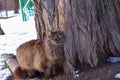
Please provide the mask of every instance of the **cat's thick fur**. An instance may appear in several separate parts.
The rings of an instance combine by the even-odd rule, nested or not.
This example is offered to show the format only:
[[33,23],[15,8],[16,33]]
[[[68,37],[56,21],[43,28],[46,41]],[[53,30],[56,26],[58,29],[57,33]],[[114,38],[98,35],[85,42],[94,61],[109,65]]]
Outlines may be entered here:
[[45,41],[42,41],[38,39],[29,41],[22,44],[18,47],[16,56],[18,61],[20,65],[20,67],[16,69],[14,75],[17,80],[20,80],[25,78],[24,75],[22,75],[21,76],[20,72],[24,72],[25,70],[25,73],[23,74],[26,74],[30,77],[33,77],[34,75],[34,71],[38,71],[43,72],[46,78],[49,78],[51,74],[52,70],[55,71],[57,67],[63,68],[66,74],[74,71],[72,65],[65,59],[63,50],[63,46],[66,40],[65,35],[64,36],[63,32],[59,31],[56,31],[52,32],[48,35],[46,36]]

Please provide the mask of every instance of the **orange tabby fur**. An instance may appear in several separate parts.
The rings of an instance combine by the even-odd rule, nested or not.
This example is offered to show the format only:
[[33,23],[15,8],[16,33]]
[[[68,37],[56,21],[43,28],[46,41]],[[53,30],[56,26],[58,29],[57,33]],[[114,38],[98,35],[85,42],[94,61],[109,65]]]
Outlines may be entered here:
[[[16,56],[18,61],[20,65],[20,68],[16,69],[15,73],[14,74],[15,78],[18,80],[24,80],[25,76],[24,78],[23,75],[20,74],[20,71],[25,71],[29,72],[27,73],[29,77],[33,77],[34,75],[34,71],[36,70],[44,73],[46,78],[49,78],[52,70],[53,70],[57,67],[54,66],[58,66],[63,67],[63,68],[65,72],[65,73],[69,73],[71,71],[73,72],[74,70],[71,64],[65,59],[63,49],[63,45],[65,41],[65,37],[63,33],[60,31],[54,31],[56,32],[51,32],[51,34],[47,36],[44,42],[38,39],[36,40],[32,40],[24,43],[18,47]],[[60,51],[57,51],[58,50]]]

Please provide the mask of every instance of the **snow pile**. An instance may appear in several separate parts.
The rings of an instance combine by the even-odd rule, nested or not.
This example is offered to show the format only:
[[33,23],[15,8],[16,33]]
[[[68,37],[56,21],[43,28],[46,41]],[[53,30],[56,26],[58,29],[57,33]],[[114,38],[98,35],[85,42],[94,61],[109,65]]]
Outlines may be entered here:
[[0,35],[0,53],[15,53],[16,48],[22,43],[29,40],[34,39],[36,39],[36,34],[35,30],[36,31],[35,29],[34,18],[28,21],[24,22],[22,20],[21,15],[7,19],[4,19],[0,20],[0,22],[1,26],[5,33],[5,35]]
[[11,74],[10,70],[7,68],[6,69],[0,70],[0,80],[7,80],[8,78]]
[[79,70],[75,70],[75,74],[74,79],[77,79],[79,76],[80,71]]
[[[32,18],[29,20],[25,22],[22,21],[22,19],[21,14],[7,19],[0,19],[0,23],[2,28],[5,33],[5,35],[0,35],[0,58],[1,58],[1,54],[6,53],[11,53],[16,54],[16,50],[18,46],[24,42],[25,42],[32,39],[36,39],[36,32],[35,27],[34,18]],[[8,68],[6,68],[4,60],[2,59],[0,59],[0,80],[7,80],[7,79],[11,74],[11,73]]]
[[107,60],[108,62],[115,63],[120,61],[120,57],[109,57]]
[[113,77],[118,78],[120,79],[120,73],[117,74]]

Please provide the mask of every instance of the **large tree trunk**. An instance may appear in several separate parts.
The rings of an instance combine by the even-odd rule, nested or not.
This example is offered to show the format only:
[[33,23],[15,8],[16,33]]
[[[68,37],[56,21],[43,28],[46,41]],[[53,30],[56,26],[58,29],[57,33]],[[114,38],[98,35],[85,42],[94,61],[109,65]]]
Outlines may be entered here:
[[120,56],[120,20],[114,4],[113,0],[34,0],[35,6],[35,20],[36,24],[37,36],[38,38],[43,40],[44,32],[46,33],[50,30],[56,30],[58,29],[64,31],[65,34],[67,38],[67,40],[64,46],[64,50],[66,58],[72,63],[75,67],[79,65],[79,67],[93,66],[97,66],[100,62],[104,61],[107,57],[112,56]]

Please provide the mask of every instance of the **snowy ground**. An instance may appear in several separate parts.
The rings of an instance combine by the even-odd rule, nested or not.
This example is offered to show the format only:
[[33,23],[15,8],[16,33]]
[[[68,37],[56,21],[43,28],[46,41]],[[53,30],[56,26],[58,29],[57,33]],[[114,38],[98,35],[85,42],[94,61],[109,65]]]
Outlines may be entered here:
[[17,14],[19,15],[16,15],[13,17],[6,19],[0,19],[0,22],[1,26],[5,33],[5,35],[0,35],[0,80],[6,80],[7,77],[11,74],[9,70],[6,68],[5,69],[5,64],[3,59],[1,59],[1,54],[6,53],[11,53],[16,54],[16,49],[20,44],[24,42],[32,39],[36,39],[36,32],[35,28],[34,19],[33,17],[29,20],[25,22],[22,21],[22,19],[21,14]]
[[[22,19],[21,14],[17,15],[14,15],[16,16],[6,19],[0,19],[0,22],[1,26],[5,33],[5,35],[0,35],[0,55],[1,56],[1,54],[6,53],[11,53],[16,54],[16,49],[20,44],[24,42],[32,39],[36,39],[36,33],[34,21],[34,18],[32,18],[29,20],[25,22],[22,21]],[[9,75],[11,75],[11,74],[8,68],[5,67],[5,64],[3,59],[1,59],[1,57],[0,58],[0,80],[6,80]],[[118,57],[111,57],[106,61],[109,61],[113,63],[116,62],[120,61],[120,58]],[[120,74],[116,74],[115,77],[116,78],[120,78]]]
[[5,35],[1,35],[0,38],[0,53],[15,53],[16,46],[17,48],[19,45],[19,44],[23,43],[23,42],[31,39],[35,39],[36,37],[35,27],[34,22],[34,18],[29,20],[30,21],[23,22],[21,18],[21,15],[18,15],[18,16],[7,19],[2,19],[1,18],[0,23],[1,24],[3,31],[4,29]]

